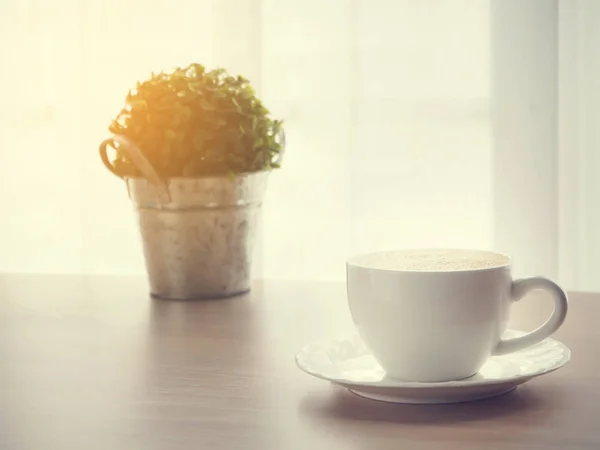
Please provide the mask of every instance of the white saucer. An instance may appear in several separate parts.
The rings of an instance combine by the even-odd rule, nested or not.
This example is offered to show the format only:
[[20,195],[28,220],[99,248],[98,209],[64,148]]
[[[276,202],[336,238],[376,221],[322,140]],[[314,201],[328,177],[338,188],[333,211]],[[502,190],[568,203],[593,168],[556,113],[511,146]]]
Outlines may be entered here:
[[[570,358],[570,350],[563,343],[549,338],[541,343],[524,350],[507,355],[491,357],[478,374],[465,380],[435,383],[406,382],[388,377],[385,372],[370,353],[357,334],[345,338],[324,340],[307,345],[296,355],[296,362],[299,368],[310,375],[327,380],[345,387],[357,395],[376,400],[399,403],[419,403],[424,404],[464,402],[494,397],[511,391],[521,384],[535,377],[555,371],[567,363]],[[525,333],[515,330],[506,330],[505,338],[517,337]]]

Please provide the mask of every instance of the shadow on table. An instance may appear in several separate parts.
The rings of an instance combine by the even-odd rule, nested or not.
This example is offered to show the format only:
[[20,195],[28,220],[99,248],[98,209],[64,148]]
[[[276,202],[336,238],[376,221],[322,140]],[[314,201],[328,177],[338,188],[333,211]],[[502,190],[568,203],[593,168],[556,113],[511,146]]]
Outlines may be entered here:
[[463,403],[440,405],[423,405],[397,404],[371,400],[360,397],[344,389],[335,388],[330,395],[322,395],[323,391],[306,396],[300,403],[300,412],[302,416],[311,419],[341,419],[361,421],[401,423],[417,425],[479,421],[498,418],[502,416],[512,416],[512,420],[520,415],[531,414],[531,410],[544,411],[547,416],[548,411],[559,410],[561,401],[561,393],[550,388],[538,386],[531,388],[522,386],[509,393],[490,399]]

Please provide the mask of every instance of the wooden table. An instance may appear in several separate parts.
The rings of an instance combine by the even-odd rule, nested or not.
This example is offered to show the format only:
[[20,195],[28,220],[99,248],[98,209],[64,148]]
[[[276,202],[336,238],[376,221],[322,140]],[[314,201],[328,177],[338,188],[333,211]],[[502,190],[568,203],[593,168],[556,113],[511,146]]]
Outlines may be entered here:
[[[89,450],[217,449],[272,450],[400,449],[417,450],[555,449],[559,450],[600,449],[600,326],[600,294],[572,294],[569,318],[557,337],[571,347],[574,359],[563,369],[530,382],[507,395],[491,400],[459,405],[393,405],[359,398],[334,385],[305,375],[295,367],[294,353],[313,339],[352,330],[343,285],[311,282],[258,282],[250,295],[225,300],[181,302],[148,299],[143,278],[6,275],[0,277],[0,449]],[[537,325],[549,311],[550,303],[534,297],[515,306],[515,326],[525,328]]]

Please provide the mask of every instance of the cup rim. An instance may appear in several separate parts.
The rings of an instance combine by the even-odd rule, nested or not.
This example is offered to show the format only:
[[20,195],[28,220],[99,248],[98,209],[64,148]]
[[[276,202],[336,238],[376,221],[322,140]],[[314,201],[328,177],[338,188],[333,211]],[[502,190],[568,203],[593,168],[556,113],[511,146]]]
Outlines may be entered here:
[[[376,271],[398,273],[449,274],[456,273],[479,272],[501,269],[511,266],[512,262],[512,258],[508,255],[498,251],[473,248],[463,248],[441,247],[423,248],[419,247],[417,248],[405,248],[393,250],[389,250],[375,251],[357,254],[346,259],[346,266]],[[503,258],[504,262],[500,264],[486,267],[443,270],[437,270],[431,269],[427,270],[419,269],[400,269],[377,267],[359,261],[362,259],[369,258],[378,255],[399,253],[412,252],[419,252],[421,251],[446,251],[471,252],[499,256]]]

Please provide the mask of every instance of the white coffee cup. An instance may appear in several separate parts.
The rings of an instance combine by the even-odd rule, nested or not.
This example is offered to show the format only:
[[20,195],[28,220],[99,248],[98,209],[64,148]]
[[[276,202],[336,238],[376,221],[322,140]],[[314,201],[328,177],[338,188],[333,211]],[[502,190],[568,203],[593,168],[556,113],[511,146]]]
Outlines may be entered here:
[[[373,253],[356,256],[347,261],[347,291],[350,311],[361,338],[390,377],[409,381],[428,382],[440,382],[467,378],[477,373],[490,356],[511,353],[538,343],[554,333],[564,322],[568,307],[567,295],[559,286],[547,278],[536,277],[513,280],[510,271],[510,258],[503,254],[479,250],[426,249]],[[549,319],[537,329],[521,337],[506,340],[500,339],[508,324],[511,304],[536,288],[548,291],[554,302],[554,311]]]

